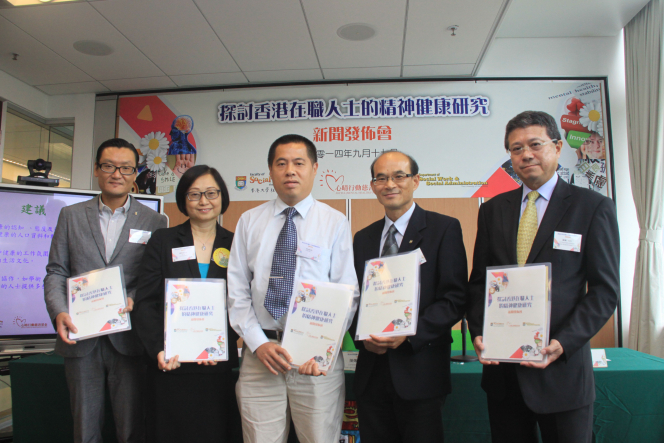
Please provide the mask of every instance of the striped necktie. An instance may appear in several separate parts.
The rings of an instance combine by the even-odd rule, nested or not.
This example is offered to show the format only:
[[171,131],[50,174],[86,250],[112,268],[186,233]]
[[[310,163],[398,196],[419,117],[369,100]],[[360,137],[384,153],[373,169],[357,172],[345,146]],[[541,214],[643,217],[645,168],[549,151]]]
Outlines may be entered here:
[[517,243],[517,261],[519,265],[525,264],[529,254],[538,229],[538,222],[537,209],[535,203],[540,194],[536,191],[532,191],[527,194],[528,201],[525,209],[521,217],[518,230]]
[[396,240],[396,235],[397,229],[393,223],[388,230],[387,237],[385,241],[381,255],[381,257],[386,256],[394,255],[398,253],[399,246]]

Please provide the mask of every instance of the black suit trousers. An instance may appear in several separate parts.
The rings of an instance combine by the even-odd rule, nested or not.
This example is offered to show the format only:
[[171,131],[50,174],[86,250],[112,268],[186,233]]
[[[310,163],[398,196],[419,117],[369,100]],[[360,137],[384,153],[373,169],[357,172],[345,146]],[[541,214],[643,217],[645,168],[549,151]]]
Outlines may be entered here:
[[503,373],[507,389],[504,396],[488,394],[487,399],[492,438],[492,443],[538,443],[537,428],[539,426],[543,443],[592,443],[593,412],[592,404],[575,409],[556,413],[538,414],[529,409],[525,403],[518,382],[514,363],[500,363],[500,369]]
[[404,400],[397,394],[393,385],[387,353],[377,357],[370,377],[366,387],[362,393],[357,399],[360,428],[360,436],[362,443],[440,443],[444,442],[442,411],[446,395],[429,399]]

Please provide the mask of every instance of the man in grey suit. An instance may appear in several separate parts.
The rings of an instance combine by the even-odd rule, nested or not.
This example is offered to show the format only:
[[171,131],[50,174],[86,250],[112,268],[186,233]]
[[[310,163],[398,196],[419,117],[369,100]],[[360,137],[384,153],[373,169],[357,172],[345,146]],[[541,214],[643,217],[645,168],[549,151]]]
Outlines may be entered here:
[[124,443],[144,441],[144,416],[142,394],[145,368],[141,358],[142,350],[133,330],[75,342],[68,339],[68,330],[76,332],[77,328],[68,313],[66,289],[67,278],[87,272],[122,263],[128,299],[125,312],[131,311],[139,277],[137,271],[145,246],[129,241],[130,230],[152,231],[167,227],[167,218],[148,208],[128,195],[136,178],[138,154],[134,146],[124,139],[111,139],[101,144],[97,152],[94,174],[98,179],[101,195],[88,201],[63,208],[60,214],[51,245],[44,286],[47,309],[57,332],[55,352],[65,358],[65,372],[70,393],[71,408],[74,420],[74,442],[102,442],[101,433],[104,414],[104,399],[106,385],[110,393],[118,441]]

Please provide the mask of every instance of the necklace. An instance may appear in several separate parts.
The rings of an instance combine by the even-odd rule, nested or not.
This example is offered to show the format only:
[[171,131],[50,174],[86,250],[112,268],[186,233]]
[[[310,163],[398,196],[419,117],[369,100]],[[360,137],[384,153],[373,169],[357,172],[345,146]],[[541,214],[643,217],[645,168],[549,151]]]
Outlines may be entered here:
[[204,251],[206,250],[206,244],[210,239],[216,232],[216,228],[211,235],[207,238],[205,242],[202,242],[202,240],[198,239],[203,243],[203,245],[201,249]]

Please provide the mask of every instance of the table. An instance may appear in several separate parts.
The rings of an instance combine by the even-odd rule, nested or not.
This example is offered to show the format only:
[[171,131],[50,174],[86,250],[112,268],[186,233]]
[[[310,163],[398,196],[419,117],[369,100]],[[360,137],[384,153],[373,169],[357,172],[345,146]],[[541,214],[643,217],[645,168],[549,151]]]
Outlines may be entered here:
[[[594,431],[596,442],[611,443],[664,442],[664,360],[625,348],[611,348],[606,350],[609,361],[609,368],[595,368],[595,376],[597,397],[594,407],[595,422]],[[73,429],[69,406],[69,396],[64,375],[63,359],[59,356],[42,354],[11,362],[14,438],[15,443],[29,443],[42,441],[71,443]],[[477,362],[462,364],[452,363],[452,393],[448,396],[442,412],[444,421],[446,442],[459,442],[470,443],[490,441],[486,396],[480,387],[481,365]],[[108,413],[104,429],[105,441],[114,441],[112,416]],[[347,399],[353,400],[352,386],[354,373],[346,373]],[[457,356],[460,351],[452,351]]]
[[[50,353],[30,356],[9,362],[12,384],[12,403],[14,442],[34,443],[38,442],[61,443],[71,443],[73,439],[73,422],[70,408],[69,395],[64,372],[64,359],[57,355]],[[102,434],[105,442],[116,442],[115,427],[110,407],[110,401],[107,391],[105,419]]]

